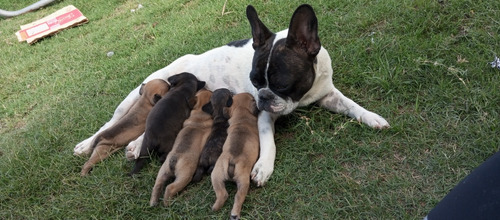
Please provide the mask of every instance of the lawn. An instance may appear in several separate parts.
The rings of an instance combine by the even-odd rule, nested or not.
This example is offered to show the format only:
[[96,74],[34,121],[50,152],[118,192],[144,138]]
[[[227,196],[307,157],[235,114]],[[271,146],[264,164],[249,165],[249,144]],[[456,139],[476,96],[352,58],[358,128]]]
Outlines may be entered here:
[[[500,70],[488,65],[500,52],[500,1],[444,0],[329,1],[319,0],[310,2],[317,13],[321,43],[330,53],[334,70],[333,79],[336,87],[359,104],[385,117],[391,125],[391,129],[375,130],[343,115],[334,114],[316,106],[303,107],[277,120],[275,136],[277,149],[274,174],[264,187],[252,187],[243,208],[243,219],[422,219],[450,189],[500,148]],[[125,159],[123,150],[96,166],[91,175],[81,178],[79,172],[87,158],[72,155],[74,146],[97,131],[112,115],[119,102],[147,76],[185,54],[202,52],[238,39],[251,38],[250,28],[244,12],[248,2],[239,0],[230,1],[224,6],[225,0],[109,0],[60,0],[40,10],[0,21],[0,219],[226,219],[229,215],[235,190],[234,185],[228,184],[230,198],[220,212],[212,212],[210,208],[215,199],[209,179],[190,185],[176,197],[171,207],[149,207],[149,198],[160,164],[155,160],[139,175],[132,178],[125,175],[134,165]],[[76,5],[89,20],[88,24],[66,30],[31,45],[18,42],[14,34],[20,26],[43,17],[69,4]],[[266,26],[275,32],[287,28],[293,11],[304,1],[277,0],[273,1],[251,1]],[[0,9],[17,10],[35,1],[20,1],[0,0]]]

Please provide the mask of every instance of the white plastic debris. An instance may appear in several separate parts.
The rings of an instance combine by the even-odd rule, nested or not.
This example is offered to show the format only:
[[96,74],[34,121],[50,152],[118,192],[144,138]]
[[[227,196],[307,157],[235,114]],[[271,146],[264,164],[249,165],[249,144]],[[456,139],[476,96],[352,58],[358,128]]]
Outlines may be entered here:
[[492,68],[496,68],[500,70],[500,60],[499,58],[495,56],[495,57],[494,61],[490,63]]
[[110,57],[114,55],[114,52],[113,51],[109,51],[107,54],[107,57]]
[[132,13],[144,7],[143,6],[142,4],[138,4],[137,8],[129,10],[132,12]]

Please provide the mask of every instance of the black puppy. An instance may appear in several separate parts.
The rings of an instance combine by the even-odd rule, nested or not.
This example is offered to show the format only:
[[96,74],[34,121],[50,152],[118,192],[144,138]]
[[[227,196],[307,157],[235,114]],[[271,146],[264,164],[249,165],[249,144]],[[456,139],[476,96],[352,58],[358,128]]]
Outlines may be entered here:
[[137,174],[149,160],[151,153],[158,154],[161,164],[165,161],[166,157],[171,150],[177,135],[182,128],[184,122],[189,116],[192,109],[196,102],[195,95],[198,90],[202,89],[205,85],[205,81],[200,81],[191,73],[185,72],[172,76],[167,79],[171,86],[169,91],[153,108],[149,114],[146,121],[146,127],[139,157],[136,161],[133,169],[129,175]]
[[192,182],[199,182],[203,178],[203,174],[207,173],[211,173],[218,158],[222,152],[222,148],[226,139],[228,134],[227,130],[229,126],[228,122],[228,118],[225,117],[223,113],[223,107],[230,107],[232,103],[232,93],[227,89],[218,89],[213,92],[211,97],[210,102],[203,106],[203,110],[208,113],[212,115],[213,120],[213,124],[211,132],[203,149],[199,160],[198,165],[196,172],[193,177]]

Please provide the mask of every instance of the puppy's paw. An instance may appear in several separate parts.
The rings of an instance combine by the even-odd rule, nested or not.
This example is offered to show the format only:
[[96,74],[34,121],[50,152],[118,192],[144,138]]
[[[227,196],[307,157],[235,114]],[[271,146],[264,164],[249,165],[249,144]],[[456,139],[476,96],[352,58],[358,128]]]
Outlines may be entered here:
[[79,156],[85,156],[90,154],[91,152],[91,145],[93,138],[94,137],[91,137],[77,144],[74,148],[74,155]]
[[254,166],[251,175],[253,181],[260,187],[264,185],[268,180],[273,172],[274,166],[274,161],[265,160],[261,158],[259,158],[259,159]]
[[389,128],[390,126],[388,122],[382,117],[375,113],[368,111],[364,113],[358,118],[358,121],[362,122],[373,128],[378,129],[382,129]]
[[130,161],[136,160],[139,156],[140,152],[140,148],[142,143],[141,141],[136,140],[131,142],[126,146],[126,158]]

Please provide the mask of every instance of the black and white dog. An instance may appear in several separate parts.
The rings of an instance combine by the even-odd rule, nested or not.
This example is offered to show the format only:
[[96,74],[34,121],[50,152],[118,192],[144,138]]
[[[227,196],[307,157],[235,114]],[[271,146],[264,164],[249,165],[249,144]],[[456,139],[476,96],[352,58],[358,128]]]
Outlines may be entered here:
[[[344,114],[366,124],[371,127],[380,129],[389,127],[388,122],[382,117],[377,114],[367,110],[345,96],[335,88],[332,82],[332,71],[331,60],[327,51],[321,45],[318,35],[318,22],[312,7],[308,5],[301,5],[296,10],[293,15],[288,29],[275,33],[271,32],[260,20],[256,11],[252,6],[248,6],[246,12],[252,31],[252,39],[243,40],[232,42],[224,46],[213,49],[199,55],[186,55],[177,59],[169,65],[155,72],[146,78],[144,82],[159,78],[166,79],[171,76],[183,72],[190,72],[197,76],[199,80],[205,81],[207,89],[214,90],[221,88],[228,88],[235,94],[245,92],[251,93],[257,101],[258,108],[262,110],[258,118],[258,122],[260,142],[260,155],[252,171],[252,179],[260,186],[266,183],[273,171],[276,152],[274,137],[274,122],[281,115],[289,114],[298,107],[316,103],[331,111]],[[117,122],[139,98],[137,86],[119,105],[110,121],[105,124],[96,134]],[[89,154],[95,134],[77,145],[74,149],[75,156]],[[134,160],[139,154],[143,136],[127,145],[127,157]]]

